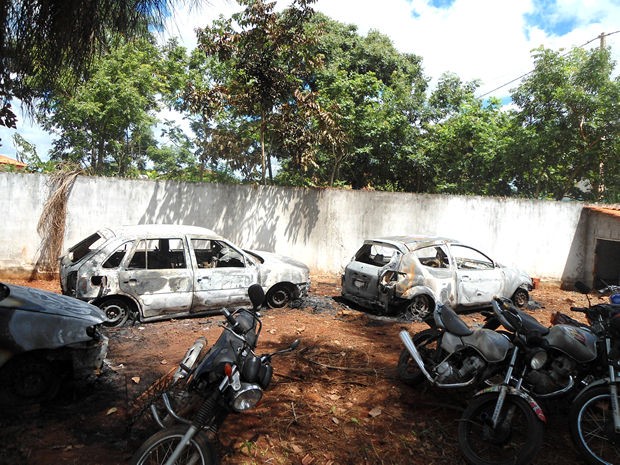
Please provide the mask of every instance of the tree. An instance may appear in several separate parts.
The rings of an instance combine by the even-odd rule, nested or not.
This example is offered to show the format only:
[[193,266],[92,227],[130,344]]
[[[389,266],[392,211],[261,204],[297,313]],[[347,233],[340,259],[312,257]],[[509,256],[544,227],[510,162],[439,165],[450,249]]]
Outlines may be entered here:
[[552,198],[558,200],[568,197],[576,199],[617,202],[620,197],[620,154],[618,142],[620,131],[620,79],[611,77],[614,67],[609,49],[601,48],[588,51],[580,48],[573,49],[566,53],[540,48],[535,53],[535,70],[513,91],[512,98],[519,110],[516,114],[517,130],[514,134],[517,138],[512,155],[512,164],[515,168],[514,183],[520,195],[536,198]]
[[258,129],[261,169],[260,173],[261,181],[265,184],[267,170],[272,178],[270,159],[266,153],[267,134],[271,129],[273,115],[281,115],[285,105],[295,101],[297,105],[303,100],[295,98],[296,93],[308,91],[304,88],[309,72],[315,64],[315,57],[311,55],[308,45],[312,40],[305,32],[304,25],[313,13],[309,5],[315,0],[294,0],[291,6],[281,13],[274,12],[275,3],[262,0],[237,0],[245,9],[228,19],[221,18],[212,25],[198,31],[198,47],[205,54],[210,66],[208,78],[191,84],[186,97],[191,111],[225,123],[232,127],[256,125]]
[[[312,30],[320,30],[315,55],[323,57],[324,66],[317,68],[308,85],[316,92],[320,107],[329,110],[334,123],[334,137],[317,146],[316,163],[306,172],[315,185],[347,185],[356,188],[369,188],[391,190],[401,190],[410,186],[410,182],[415,166],[409,162],[415,151],[414,147],[427,84],[422,72],[420,58],[414,55],[399,53],[388,38],[376,31],[371,31],[365,38],[359,35],[355,26],[342,24],[317,13],[311,24]],[[283,170],[298,171],[296,167],[283,162]]]
[[117,34],[127,37],[148,34],[148,27],[162,27],[164,18],[168,15],[173,2],[169,0],[91,0],[87,1],[75,0],[3,0],[0,4],[0,126],[15,127],[17,120],[11,106],[11,100],[17,98],[30,107],[37,98],[43,98],[60,77],[78,80],[86,74],[92,58],[108,48],[110,38]]
[[[89,78],[67,92],[54,91],[46,99],[46,105],[39,110],[39,120],[45,129],[60,136],[54,141],[51,158],[58,160],[70,160],[90,169],[93,173],[126,176],[137,170],[145,170],[150,152],[158,144],[151,132],[156,120],[154,113],[159,107],[158,95],[169,93],[168,81],[176,77],[156,46],[145,40],[126,42],[120,39],[116,46],[103,56],[93,62]],[[168,46],[167,51],[177,50],[172,46]]]

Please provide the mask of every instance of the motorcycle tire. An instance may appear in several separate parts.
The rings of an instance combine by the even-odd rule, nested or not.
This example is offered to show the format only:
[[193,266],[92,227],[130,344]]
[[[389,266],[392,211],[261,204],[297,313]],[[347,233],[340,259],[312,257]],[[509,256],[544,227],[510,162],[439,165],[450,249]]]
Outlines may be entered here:
[[589,464],[604,465],[620,464],[620,434],[614,432],[614,426],[609,386],[597,386],[588,391],[572,405],[569,415],[569,422],[571,434],[578,449],[581,454]]
[[[177,425],[161,430],[154,434],[145,441],[133,456],[130,462],[131,465],[163,465],[168,459],[189,428],[187,425]],[[198,432],[191,440],[179,458],[175,461],[175,465],[183,465],[187,464],[200,465],[217,465],[219,461],[214,447],[208,440],[204,433]]]
[[[458,438],[460,449],[468,463],[472,465],[525,465],[532,461],[543,443],[544,424],[536,415],[528,403],[523,398],[513,395],[506,396],[502,410],[502,415],[498,427],[493,429],[490,424],[490,420],[493,414],[498,397],[497,393],[490,393],[481,395],[472,399],[463,413],[458,428]],[[502,424],[502,417],[511,416],[509,424]]]
[[[412,336],[412,340],[416,348],[420,354],[425,364],[427,363],[427,360],[434,365],[438,359],[438,352],[442,352],[439,347],[439,338],[440,334],[434,329],[430,328],[422,331]],[[399,357],[397,368],[398,375],[401,381],[412,386],[421,383],[425,378],[425,376],[407,349],[405,347],[402,351]]]

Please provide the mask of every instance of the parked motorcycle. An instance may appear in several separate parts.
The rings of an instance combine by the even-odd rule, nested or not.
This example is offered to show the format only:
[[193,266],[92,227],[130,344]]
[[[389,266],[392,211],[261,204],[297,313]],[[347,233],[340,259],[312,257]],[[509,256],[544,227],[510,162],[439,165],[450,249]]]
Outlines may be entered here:
[[399,335],[405,347],[400,355],[398,363],[398,373],[401,380],[412,385],[418,384],[425,380],[434,387],[463,390],[475,388],[495,375],[503,372],[512,344],[507,336],[495,330],[501,325],[493,313],[485,312],[485,324],[480,328],[473,329],[464,322],[451,307],[438,303],[431,318],[424,319],[430,328],[411,336],[408,331],[402,330]]
[[602,368],[600,342],[596,328],[562,324],[548,328],[513,305],[509,300],[497,298],[492,302],[495,314],[511,336],[512,348],[509,363],[502,382],[479,391],[468,404],[459,422],[458,435],[460,448],[468,463],[476,465],[505,465],[527,464],[533,459],[542,444],[546,416],[539,402],[548,399],[569,399],[581,388],[602,375]]
[[258,355],[254,353],[262,327],[258,309],[264,301],[265,296],[261,286],[256,284],[247,289],[253,306],[252,310],[240,309],[232,313],[225,309],[221,312],[226,318],[221,335],[213,346],[200,358],[200,353],[207,342],[200,337],[189,350],[177,369],[169,376],[162,378],[145,397],[151,399],[154,392],[158,394],[148,407],[155,421],[162,429],[147,439],[134,454],[130,463],[134,465],[179,465],[183,464],[210,465],[219,463],[213,440],[223,422],[229,414],[241,412],[254,408],[262,398],[263,392],[270,384],[273,372],[271,361],[273,356],[290,352],[298,347],[300,340],[295,340],[289,347],[270,354]]
[[[573,310],[583,312],[590,323],[602,337],[605,353],[604,361],[607,369],[607,376],[592,383],[583,389],[575,398],[569,414],[569,422],[572,437],[580,452],[589,464],[605,464],[610,465],[620,463],[620,408],[618,399],[620,380],[620,305],[611,303],[617,289],[610,289],[610,304],[599,304],[592,306],[589,298],[587,308],[573,308]],[[587,296],[591,290],[582,283],[576,283],[576,288]]]

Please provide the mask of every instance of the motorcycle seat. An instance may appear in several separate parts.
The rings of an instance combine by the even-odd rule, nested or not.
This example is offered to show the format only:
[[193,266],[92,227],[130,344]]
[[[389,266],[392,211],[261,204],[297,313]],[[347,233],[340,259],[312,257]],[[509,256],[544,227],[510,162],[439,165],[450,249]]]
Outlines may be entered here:
[[451,307],[444,305],[438,305],[436,311],[442,324],[447,331],[457,336],[466,336],[471,335],[473,331],[457,314]]

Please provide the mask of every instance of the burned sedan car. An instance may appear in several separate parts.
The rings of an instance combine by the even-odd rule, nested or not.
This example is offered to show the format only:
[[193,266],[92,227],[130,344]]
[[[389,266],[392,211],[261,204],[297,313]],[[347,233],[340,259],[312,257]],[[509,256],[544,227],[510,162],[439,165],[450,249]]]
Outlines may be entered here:
[[130,318],[135,321],[150,321],[188,316],[216,314],[222,307],[250,305],[247,290],[251,284],[260,283],[266,294],[266,304],[273,308],[286,306],[292,301],[306,296],[310,285],[309,269],[306,265],[290,258],[266,252],[243,250],[209,229],[194,226],[174,225],[133,225],[115,229],[103,228],[69,249],[67,254],[60,259],[61,286],[63,293],[90,302],[104,310],[110,326],[121,326]]
[[342,297],[367,308],[377,310],[382,313],[404,313],[407,318],[419,320],[430,314],[437,303],[447,304],[456,309],[489,306],[494,296],[511,298],[519,307],[529,302],[529,291],[533,288],[531,278],[524,272],[514,268],[502,266],[478,250],[452,239],[426,236],[394,236],[389,237],[366,240],[346,267],[342,279]]
[[103,312],[97,307],[66,296],[22,286],[0,283],[0,406],[4,407],[43,401],[53,398],[58,392],[64,380],[70,376],[85,379],[97,374],[107,353],[108,338],[99,331],[105,319]]

